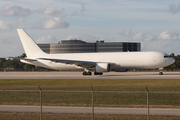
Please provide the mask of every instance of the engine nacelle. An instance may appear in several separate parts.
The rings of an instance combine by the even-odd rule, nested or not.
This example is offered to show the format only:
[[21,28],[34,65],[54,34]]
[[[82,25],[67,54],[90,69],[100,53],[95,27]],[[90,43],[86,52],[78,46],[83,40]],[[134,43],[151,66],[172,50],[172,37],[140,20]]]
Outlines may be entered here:
[[95,71],[98,72],[109,72],[110,70],[110,64],[108,63],[97,63],[95,67]]

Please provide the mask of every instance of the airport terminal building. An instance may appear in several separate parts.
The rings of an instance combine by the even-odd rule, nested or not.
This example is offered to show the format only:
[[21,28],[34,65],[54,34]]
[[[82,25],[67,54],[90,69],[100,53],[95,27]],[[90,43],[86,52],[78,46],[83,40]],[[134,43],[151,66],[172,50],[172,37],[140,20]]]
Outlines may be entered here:
[[52,54],[57,53],[84,53],[101,52],[125,52],[130,51],[128,52],[135,51],[141,51],[141,43],[123,42],[113,42],[95,41],[91,41],[73,40],[63,40],[57,43],[49,44],[38,44],[38,45],[44,52]]

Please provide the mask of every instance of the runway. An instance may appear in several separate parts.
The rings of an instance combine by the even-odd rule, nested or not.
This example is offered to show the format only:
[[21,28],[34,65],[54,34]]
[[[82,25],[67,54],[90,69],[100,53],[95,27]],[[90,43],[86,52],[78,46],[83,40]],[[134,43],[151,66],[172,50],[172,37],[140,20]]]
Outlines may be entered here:
[[[95,107],[94,109],[94,113],[97,114],[125,114],[142,115],[147,115],[147,108],[121,108],[99,107]],[[42,112],[47,113],[76,113],[91,114],[92,112],[92,108],[90,107],[76,107],[58,106],[43,106],[42,108]],[[40,112],[40,106],[32,106],[14,105],[0,105],[0,111],[13,112]],[[150,115],[167,115],[176,116],[180,116],[180,109],[176,109],[158,108],[150,108]]]
[[164,75],[159,75],[159,73],[157,72],[111,72],[105,73],[102,75],[98,75],[84,76],[83,77],[82,72],[0,72],[0,79],[180,79],[180,72],[164,72]]

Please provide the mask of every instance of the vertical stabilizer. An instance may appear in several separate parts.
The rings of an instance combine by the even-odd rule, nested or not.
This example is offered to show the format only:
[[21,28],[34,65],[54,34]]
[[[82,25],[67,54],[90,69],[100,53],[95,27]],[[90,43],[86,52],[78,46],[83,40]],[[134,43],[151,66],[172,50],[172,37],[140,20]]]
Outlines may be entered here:
[[17,31],[19,35],[21,41],[26,54],[28,58],[35,58],[41,55],[45,54],[47,54],[43,52],[39,47],[31,38],[26,32],[25,30],[21,29],[17,29]]

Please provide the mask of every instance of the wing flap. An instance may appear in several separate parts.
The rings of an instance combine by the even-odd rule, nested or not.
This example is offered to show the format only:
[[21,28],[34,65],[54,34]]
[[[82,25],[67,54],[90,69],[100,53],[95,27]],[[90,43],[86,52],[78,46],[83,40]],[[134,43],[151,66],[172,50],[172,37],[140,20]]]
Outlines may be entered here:
[[[73,64],[80,67],[86,68],[90,69],[88,68],[92,68],[96,66],[97,62],[87,61],[72,60],[58,59],[44,58],[39,58],[37,59],[45,60],[49,60],[54,62],[58,62],[66,64]],[[111,63],[107,62],[112,66],[117,65],[115,63]]]
[[85,61],[69,60],[59,59],[43,58],[39,58],[37,59],[48,60],[55,62],[58,62],[68,64],[74,64],[81,67],[90,68],[95,67],[96,63],[95,62]]

